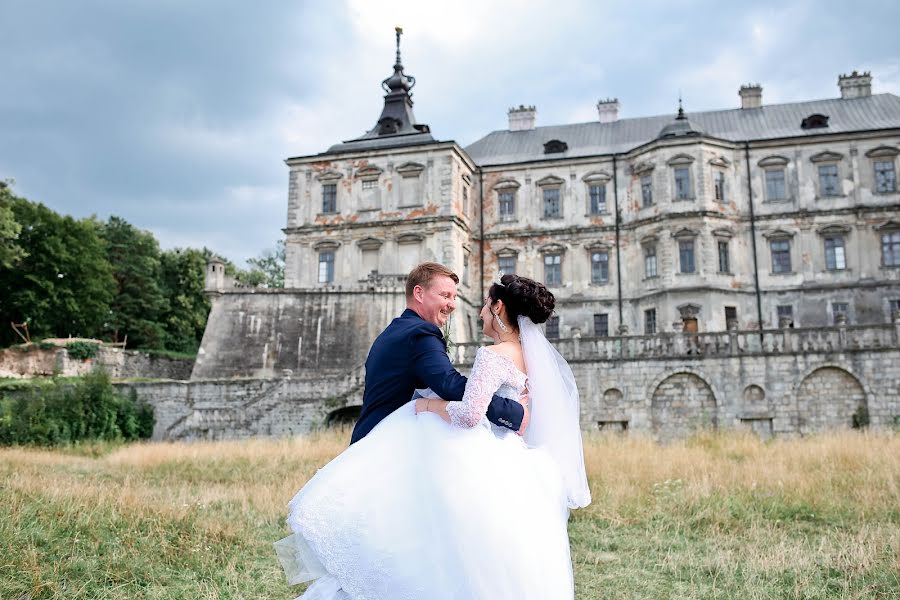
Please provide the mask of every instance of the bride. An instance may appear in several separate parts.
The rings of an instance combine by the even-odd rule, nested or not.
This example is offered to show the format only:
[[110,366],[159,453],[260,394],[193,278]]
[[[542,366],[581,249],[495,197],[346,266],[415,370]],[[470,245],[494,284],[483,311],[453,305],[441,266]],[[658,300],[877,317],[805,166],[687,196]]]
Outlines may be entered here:
[[[494,345],[478,349],[462,402],[445,402],[428,390],[383,420],[373,431],[322,468],[290,501],[288,523],[294,533],[275,545],[290,584],[312,581],[302,600],[439,600],[462,599],[557,600],[575,597],[567,527],[569,510],[590,504],[580,432],[578,395],[571,369],[538,328],[552,313],[556,299],[541,283],[514,275],[505,275],[489,289],[481,315],[484,333],[494,340]],[[490,424],[484,416],[493,393],[516,400],[526,384],[532,417],[523,436]]]

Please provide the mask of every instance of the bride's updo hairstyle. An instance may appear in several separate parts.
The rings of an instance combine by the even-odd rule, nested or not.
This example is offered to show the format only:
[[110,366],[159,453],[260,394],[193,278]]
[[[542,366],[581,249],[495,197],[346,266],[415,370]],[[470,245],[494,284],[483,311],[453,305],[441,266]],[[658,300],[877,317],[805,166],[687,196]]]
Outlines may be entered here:
[[488,295],[493,305],[498,299],[504,302],[508,318],[516,328],[519,315],[528,317],[536,324],[544,323],[551,315],[555,306],[555,297],[544,285],[531,279],[511,274],[502,275],[500,284],[495,283],[489,288]]

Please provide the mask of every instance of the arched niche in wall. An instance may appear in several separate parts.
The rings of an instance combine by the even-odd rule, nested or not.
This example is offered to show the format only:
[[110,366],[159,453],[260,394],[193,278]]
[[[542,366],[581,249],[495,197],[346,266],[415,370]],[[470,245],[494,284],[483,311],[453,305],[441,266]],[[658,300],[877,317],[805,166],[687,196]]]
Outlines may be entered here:
[[374,165],[368,165],[357,170],[355,176],[359,181],[359,191],[357,205],[357,210],[378,210],[381,206],[381,187],[378,182],[384,170]]
[[399,267],[399,272],[403,274],[410,272],[414,266],[422,262],[424,235],[416,233],[404,233],[395,238],[398,251],[398,256],[397,263]]
[[424,183],[421,175],[426,168],[425,165],[414,162],[405,162],[394,169],[401,177],[399,189],[400,198],[398,204],[399,208],[419,206],[423,205],[425,200],[424,195]]
[[357,241],[356,244],[360,252],[360,274],[367,276],[371,273],[377,273],[381,271],[380,251],[384,241],[372,237],[368,237]]

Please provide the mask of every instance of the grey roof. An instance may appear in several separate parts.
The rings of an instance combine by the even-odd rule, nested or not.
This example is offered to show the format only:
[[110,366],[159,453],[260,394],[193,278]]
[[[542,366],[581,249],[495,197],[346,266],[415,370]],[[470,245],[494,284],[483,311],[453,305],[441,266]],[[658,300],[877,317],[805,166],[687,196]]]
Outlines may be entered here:
[[365,137],[347,141],[332,146],[323,154],[329,154],[372,150],[406,146],[412,146],[433,143],[437,142],[430,133],[417,133],[413,134],[408,134],[366,138]]
[[[848,99],[841,98],[762,106],[758,108],[711,111],[686,114],[692,126],[710,137],[735,141],[748,141],[812,136],[825,134],[900,128],[900,97],[892,94],[878,94],[867,97]],[[541,127],[522,131],[495,130],[464,149],[478,165],[507,164],[537,160],[623,153],[656,139],[663,129],[675,122],[674,114],[647,117],[623,119],[610,123],[592,122]],[[829,117],[827,128],[801,129],[801,121],[812,114],[822,114]],[[564,153],[548,155],[544,154],[544,143],[556,139],[567,143],[569,149]]]

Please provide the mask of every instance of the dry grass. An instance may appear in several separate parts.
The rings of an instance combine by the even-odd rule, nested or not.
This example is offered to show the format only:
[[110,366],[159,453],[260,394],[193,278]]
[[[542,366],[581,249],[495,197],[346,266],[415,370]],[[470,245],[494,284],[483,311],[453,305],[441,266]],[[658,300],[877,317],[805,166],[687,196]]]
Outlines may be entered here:
[[[594,503],[574,513],[570,525],[579,598],[900,598],[900,435],[845,433],[765,444],[740,434],[702,435],[682,443],[662,447],[646,439],[594,436],[584,440]],[[346,446],[349,431],[292,439],[179,444],[93,445],[60,450],[0,448],[0,486],[5,514],[0,522],[0,598],[291,598],[271,549],[271,542],[286,534],[283,524],[285,503],[312,474]]]

